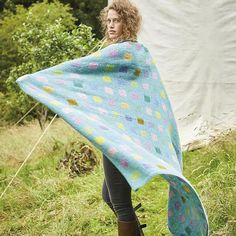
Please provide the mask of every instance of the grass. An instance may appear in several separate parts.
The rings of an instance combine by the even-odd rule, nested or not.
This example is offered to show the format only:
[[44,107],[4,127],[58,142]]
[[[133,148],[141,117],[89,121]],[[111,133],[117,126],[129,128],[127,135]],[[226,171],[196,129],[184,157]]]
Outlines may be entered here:
[[[116,236],[116,218],[103,201],[101,195],[101,188],[103,180],[103,171],[101,163],[95,168],[93,172],[73,179],[68,176],[68,171],[57,171],[56,166],[63,155],[65,148],[71,140],[77,140],[87,141],[59,118],[52,126],[37,149],[18,175],[6,193],[0,201],[0,235],[29,236],[39,235],[56,236],[60,235],[83,236],[91,236],[95,235]],[[207,146],[197,150],[183,153],[185,169],[184,173],[198,191],[208,214],[210,225],[210,235],[229,236],[236,235],[236,189],[235,185],[236,167],[236,130],[213,141]],[[0,192],[2,192],[40,135],[40,129],[36,123],[31,123],[24,127],[2,128],[0,132]],[[167,226],[167,198],[168,184],[160,177],[155,177],[149,183],[133,194],[133,200],[134,206],[141,201],[143,206],[137,213],[142,223],[147,223],[149,227],[145,228],[145,236],[170,236]],[[97,155],[101,157],[101,153],[95,149]]]

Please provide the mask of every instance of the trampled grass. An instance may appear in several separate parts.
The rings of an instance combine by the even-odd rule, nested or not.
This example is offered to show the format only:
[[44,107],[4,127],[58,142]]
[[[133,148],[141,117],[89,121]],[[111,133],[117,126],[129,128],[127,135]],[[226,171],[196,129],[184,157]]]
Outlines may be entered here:
[[[64,122],[58,119],[52,126],[32,156],[20,172],[6,193],[0,201],[0,235],[23,235],[27,236],[38,235],[56,236],[60,235],[87,236],[99,235],[108,236],[116,236],[116,219],[113,213],[103,201],[101,195],[101,190],[103,179],[103,170],[101,164],[96,167],[93,172],[73,179],[69,178],[67,171],[61,171],[55,170],[58,162],[64,154],[65,147],[70,141],[84,139]],[[214,141],[209,146],[190,152],[184,152],[185,176],[191,181],[201,197],[209,217],[210,227],[210,235],[232,236],[236,235],[236,189],[235,185],[236,167],[236,131]],[[0,192],[2,192],[40,135],[40,130],[37,124],[33,123],[23,127],[1,129],[0,135]],[[148,227],[144,229],[146,236],[170,236],[167,226],[167,200],[168,184],[160,177],[155,177],[145,186],[133,194],[133,201],[134,205],[141,202],[143,206],[137,213],[142,223],[147,223]],[[101,153],[97,151],[97,155],[101,157]]]

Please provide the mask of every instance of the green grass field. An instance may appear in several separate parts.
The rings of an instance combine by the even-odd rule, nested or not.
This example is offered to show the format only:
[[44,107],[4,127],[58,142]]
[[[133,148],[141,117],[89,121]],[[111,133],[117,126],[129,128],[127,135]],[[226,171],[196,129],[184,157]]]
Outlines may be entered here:
[[[97,166],[93,172],[73,179],[69,177],[67,170],[61,171],[55,170],[59,160],[63,157],[66,146],[73,140],[81,140],[88,142],[59,118],[52,126],[45,136],[42,141],[0,201],[0,235],[25,236],[43,235],[48,236],[60,236],[64,235],[79,236],[117,236],[116,219],[114,215],[102,200],[101,193],[103,178],[103,170],[101,164]],[[183,153],[185,169],[184,173],[198,191],[208,214],[210,226],[210,235],[236,236],[236,189],[235,185],[236,169],[236,130],[232,132],[213,141],[206,147],[193,151]],[[0,133],[0,192],[2,192],[13,176],[41,134],[39,127],[36,123],[31,123],[23,127],[1,128]],[[145,230],[145,236],[170,236],[167,226],[167,202],[168,184],[160,177],[155,177],[145,186],[133,194],[133,201],[134,205],[141,202],[143,206],[137,213],[142,224],[146,222],[148,226]],[[101,153],[96,150],[97,155],[101,157]]]

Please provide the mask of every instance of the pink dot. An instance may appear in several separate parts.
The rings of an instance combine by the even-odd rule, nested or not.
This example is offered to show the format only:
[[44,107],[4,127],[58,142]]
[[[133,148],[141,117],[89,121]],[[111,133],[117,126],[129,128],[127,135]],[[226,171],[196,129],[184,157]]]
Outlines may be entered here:
[[170,208],[168,211],[168,217],[172,217],[173,216],[173,212]]
[[145,83],[144,82],[143,87],[146,91],[147,90],[149,89],[149,84]]
[[126,43],[126,48],[130,48],[132,46],[131,43],[127,42]]
[[104,90],[105,92],[112,95],[113,93],[113,89],[109,87],[105,87]]
[[98,64],[97,63],[93,63],[93,62],[89,64],[89,68],[92,69],[97,69],[98,68]]
[[143,145],[145,146],[144,147],[149,150],[152,148],[152,145],[148,143],[147,143]]
[[135,138],[134,137],[134,142],[139,145],[141,145],[141,141],[139,139]]
[[41,82],[48,82],[48,79],[45,77],[38,77],[35,79]]
[[113,58],[117,56],[118,54],[118,52],[116,51],[111,51],[110,53],[109,51],[109,56]]
[[32,90],[36,90],[37,88],[37,87],[33,85],[29,85],[30,89]]
[[115,100],[113,99],[109,99],[108,102],[109,105],[111,106],[115,106]]
[[81,122],[82,121],[78,118],[75,118],[74,121],[76,124],[80,124]]
[[101,114],[107,114],[108,113],[107,110],[103,109],[104,108],[100,108],[98,109]]
[[139,94],[137,93],[133,93],[132,96],[133,99],[138,100],[139,98]]
[[66,82],[64,80],[58,79],[54,81],[57,83],[60,84],[66,84]]
[[125,97],[127,96],[127,94],[125,90],[121,89],[119,91],[120,96]]
[[160,125],[158,125],[158,130],[161,132],[163,132],[163,127]]
[[181,207],[181,204],[178,202],[175,203],[175,207],[178,211]]
[[152,79],[156,79],[155,80],[158,78],[158,74],[155,72],[153,72],[152,75]]
[[111,147],[112,148],[109,148],[108,152],[112,157],[117,151],[115,147]]
[[80,67],[80,62],[78,61],[74,61],[73,63],[72,61],[72,66],[79,67]]
[[149,72],[147,71],[144,72],[144,77],[147,78],[149,77]]
[[180,218],[181,223],[184,223],[185,221],[185,216],[183,215],[181,215]]
[[165,120],[163,121],[166,126],[168,122],[167,119],[163,119]]
[[152,139],[153,141],[157,141],[158,139],[156,134],[151,134]]
[[175,195],[173,191],[171,191],[170,190],[169,195],[170,198],[174,196]]
[[162,107],[165,112],[167,111],[166,105],[163,103],[162,102]]
[[121,164],[124,168],[128,168],[128,161],[126,159],[122,159],[124,160],[121,160]]
[[136,47],[136,48],[138,51],[142,49],[142,45],[141,44],[137,44]]
[[77,92],[78,97],[84,100],[88,99],[87,98],[87,95],[86,94],[78,93]]

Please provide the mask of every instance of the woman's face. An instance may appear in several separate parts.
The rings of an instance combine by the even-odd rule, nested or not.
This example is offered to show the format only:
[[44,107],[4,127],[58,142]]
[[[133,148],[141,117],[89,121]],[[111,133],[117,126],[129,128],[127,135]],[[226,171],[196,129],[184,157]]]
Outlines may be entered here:
[[123,24],[121,19],[120,18],[120,17],[116,11],[112,9],[111,8],[108,12],[107,21],[107,28],[109,37],[111,40],[115,40],[122,35],[123,31]]

